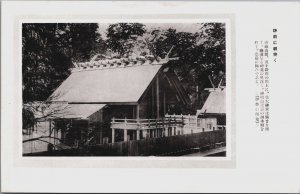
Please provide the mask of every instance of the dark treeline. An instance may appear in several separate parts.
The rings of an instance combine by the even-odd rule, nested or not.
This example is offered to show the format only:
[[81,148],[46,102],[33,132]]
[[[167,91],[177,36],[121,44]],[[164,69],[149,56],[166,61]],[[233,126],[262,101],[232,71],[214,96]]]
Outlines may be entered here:
[[198,108],[204,103],[205,97],[201,91],[206,87],[212,87],[212,82],[216,87],[223,79],[223,86],[225,83],[225,24],[221,23],[216,23],[194,24],[200,27],[196,33],[184,32],[179,32],[172,28],[164,30],[158,29],[147,29],[146,25],[138,23],[119,23],[109,25],[106,31],[106,38],[100,36],[97,23],[42,23],[36,24],[25,23],[22,28],[23,98],[24,103],[35,101],[45,101],[50,95],[69,75],[74,62],[88,61],[96,54],[101,53],[105,55],[112,55],[122,57],[130,56],[134,53],[140,55],[153,54],[156,58],[173,57],[179,57],[179,61],[171,61],[167,64],[175,71],[191,98],[193,103],[191,106],[192,109]]

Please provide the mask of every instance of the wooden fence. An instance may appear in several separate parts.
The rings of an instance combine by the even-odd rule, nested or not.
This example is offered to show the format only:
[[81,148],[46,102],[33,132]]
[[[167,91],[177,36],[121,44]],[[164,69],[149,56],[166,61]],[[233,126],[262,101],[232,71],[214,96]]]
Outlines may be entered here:
[[193,148],[209,147],[209,149],[213,148],[221,142],[226,142],[226,130],[216,130],[218,131],[213,131],[198,133],[181,135],[173,136],[158,138],[154,138],[124,142],[111,143],[102,145],[90,146],[84,149],[78,150],[56,150],[51,153],[42,153],[30,154],[32,155],[41,156],[45,155],[50,156],[107,156],[159,156],[168,155],[169,153],[176,152]]
[[137,130],[137,129],[141,130],[148,129],[154,129],[165,128],[170,127],[183,126],[183,121],[181,118],[171,117],[167,117],[169,118],[153,119],[126,119],[112,118],[111,127],[111,128],[122,129]]
[[[116,129],[140,130],[155,129],[164,129],[169,127],[173,127],[180,128],[181,134],[186,134],[197,133],[206,131],[221,130],[226,129],[226,125],[217,125],[217,118],[197,118],[197,115],[170,115],[166,114],[165,117],[158,119],[128,119],[112,118],[111,128]],[[208,122],[210,127],[206,126]]]
[[[166,119],[173,118],[174,120],[181,121],[183,124],[183,130],[184,134],[193,133],[197,133],[205,131],[222,130],[226,129],[226,125],[217,125],[217,118],[211,117],[213,118],[198,118],[198,116],[196,115],[189,115],[191,114],[185,115],[170,115],[166,114],[165,117]],[[210,125],[210,127],[209,127],[205,124],[209,123]]]

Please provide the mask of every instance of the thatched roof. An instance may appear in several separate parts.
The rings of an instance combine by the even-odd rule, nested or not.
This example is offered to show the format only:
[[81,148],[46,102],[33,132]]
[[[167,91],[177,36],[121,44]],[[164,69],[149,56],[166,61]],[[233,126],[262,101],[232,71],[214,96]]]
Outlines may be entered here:
[[106,106],[106,104],[79,104],[57,103],[48,103],[38,102],[34,102],[30,104],[25,104],[28,110],[32,112],[34,117],[39,121],[55,119],[61,118],[70,119],[86,119],[99,110]]
[[197,115],[202,114],[226,114],[226,88],[218,88],[214,90],[210,90],[210,93],[206,101],[201,109],[197,111]]
[[[129,103],[138,103],[145,91],[161,70],[163,65],[172,59],[161,59],[157,61],[150,56],[147,57],[121,59],[115,59],[89,62],[76,64],[72,74],[60,85],[50,97],[51,101],[60,101],[71,103],[82,103],[107,104],[120,103],[124,104]],[[168,75],[172,81],[174,86],[173,87],[178,93],[183,102],[189,103],[189,99],[183,88],[179,82],[177,76],[173,76],[172,73],[168,73]]]
[[105,104],[68,104],[63,110],[59,112],[55,115],[54,116],[58,118],[64,118],[68,119],[72,118],[83,119],[87,119],[93,114],[101,109],[107,105]]
[[137,102],[140,98],[147,87],[151,82],[159,71],[163,64],[144,64],[142,65],[125,66],[120,65],[119,67],[109,68],[92,68],[75,71],[59,86],[53,94],[52,97],[54,97],[53,101],[61,101],[83,103],[102,103],[125,102]]

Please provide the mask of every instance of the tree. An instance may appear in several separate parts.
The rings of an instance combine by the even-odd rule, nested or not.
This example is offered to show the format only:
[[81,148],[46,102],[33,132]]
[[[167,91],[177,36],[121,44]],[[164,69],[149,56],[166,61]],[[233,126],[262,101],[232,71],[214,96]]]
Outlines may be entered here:
[[198,32],[194,33],[188,32],[179,32],[175,29],[170,28],[165,30],[160,29],[146,30],[145,25],[141,24],[123,23],[109,25],[107,32],[107,47],[122,56],[133,52],[138,55],[143,55],[150,54],[154,55],[157,60],[160,58],[164,58],[168,55],[170,57],[177,57],[180,59],[176,61],[170,61],[167,65],[175,71],[188,93],[194,100],[193,109],[201,108],[208,94],[202,91],[204,88],[209,87],[218,86],[222,79],[225,84],[225,74],[226,70],[225,65],[226,58],[225,45],[225,23],[205,23],[197,24],[199,28]]
[[104,47],[104,42],[101,38],[100,34],[97,32],[98,24],[79,24],[57,23],[37,24],[25,23],[22,27],[22,60],[23,92],[23,102],[42,101],[46,100],[58,85],[69,76],[70,72],[69,69],[73,66],[73,62],[85,61],[90,59],[93,51],[98,50],[102,47]]
[[155,29],[149,33],[152,37],[148,36],[145,40],[152,53],[158,57],[163,58],[169,53],[169,57],[179,57],[178,61],[169,61],[168,66],[173,69],[180,79],[187,91],[194,100],[194,108],[201,108],[208,94],[202,91],[206,87],[212,87],[213,84],[216,88],[222,79],[224,84],[226,71],[225,60],[226,55],[225,48],[225,25],[222,23],[204,23],[199,25],[199,30],[197,33],[183,32],[178,32],[174,29],[171,28],[163,31],[158,29]]
[[[26,23],[22,25],[22,67],[23,89],[23,128],[27,129],[32,127],[36,121],[42,118],[51,117],[60,111],[64,111],[58,108],[52,109],[48,112],[44,112],[44,109],[48,109],[50,105],[47,101],[52,100],[48,98],[53,92],[70,74],[70,69],[73,65],[73,62],[76,62],[89,60],[93,52],[100,50],[105,46],[104,42],[97,30],[98,28],[98,24],[90,24],[86,23],[82,24],[78,23],[34,23],[36,24]],[[37,115],[42,115],[39,117],[35,116]]]
[[136,39],[137,40],[138,36],[142,36],[146,31],[145,25],[144,24],[136,23],[119,23],[115,24],[110,24],[107,30],[107,42],[108,48],[110,48],[113,52],[117,52],[120,55],[128,54],[131,51],[135,44]]

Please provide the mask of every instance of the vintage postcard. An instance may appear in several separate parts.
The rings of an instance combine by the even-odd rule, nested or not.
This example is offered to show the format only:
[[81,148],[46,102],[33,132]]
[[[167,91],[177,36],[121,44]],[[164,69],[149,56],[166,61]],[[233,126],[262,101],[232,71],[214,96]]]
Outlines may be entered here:
[[129,23],[125,22],[117,23],[22,23],[22,38],[23,120],[23,156],[161,156],[226,156],[226,82],[226,27],[230,28],[226,23],[218,22],[202,22],[197,23]]
[[[1,168],[2,190],[8,192],[298,192],[300,188],[300,149],[299,112],[296,107],[300,106],[299,79],[300,66],[299,47],[299,13],[300,2],[177,2],[173,1],[157,2],[102,2],[64,1],[58,2],[36,1],[11,2],[2,1],[1,82]],[[151,187],[144,187],[152,181]],[[213,184],[222,185],[217,189]]]

